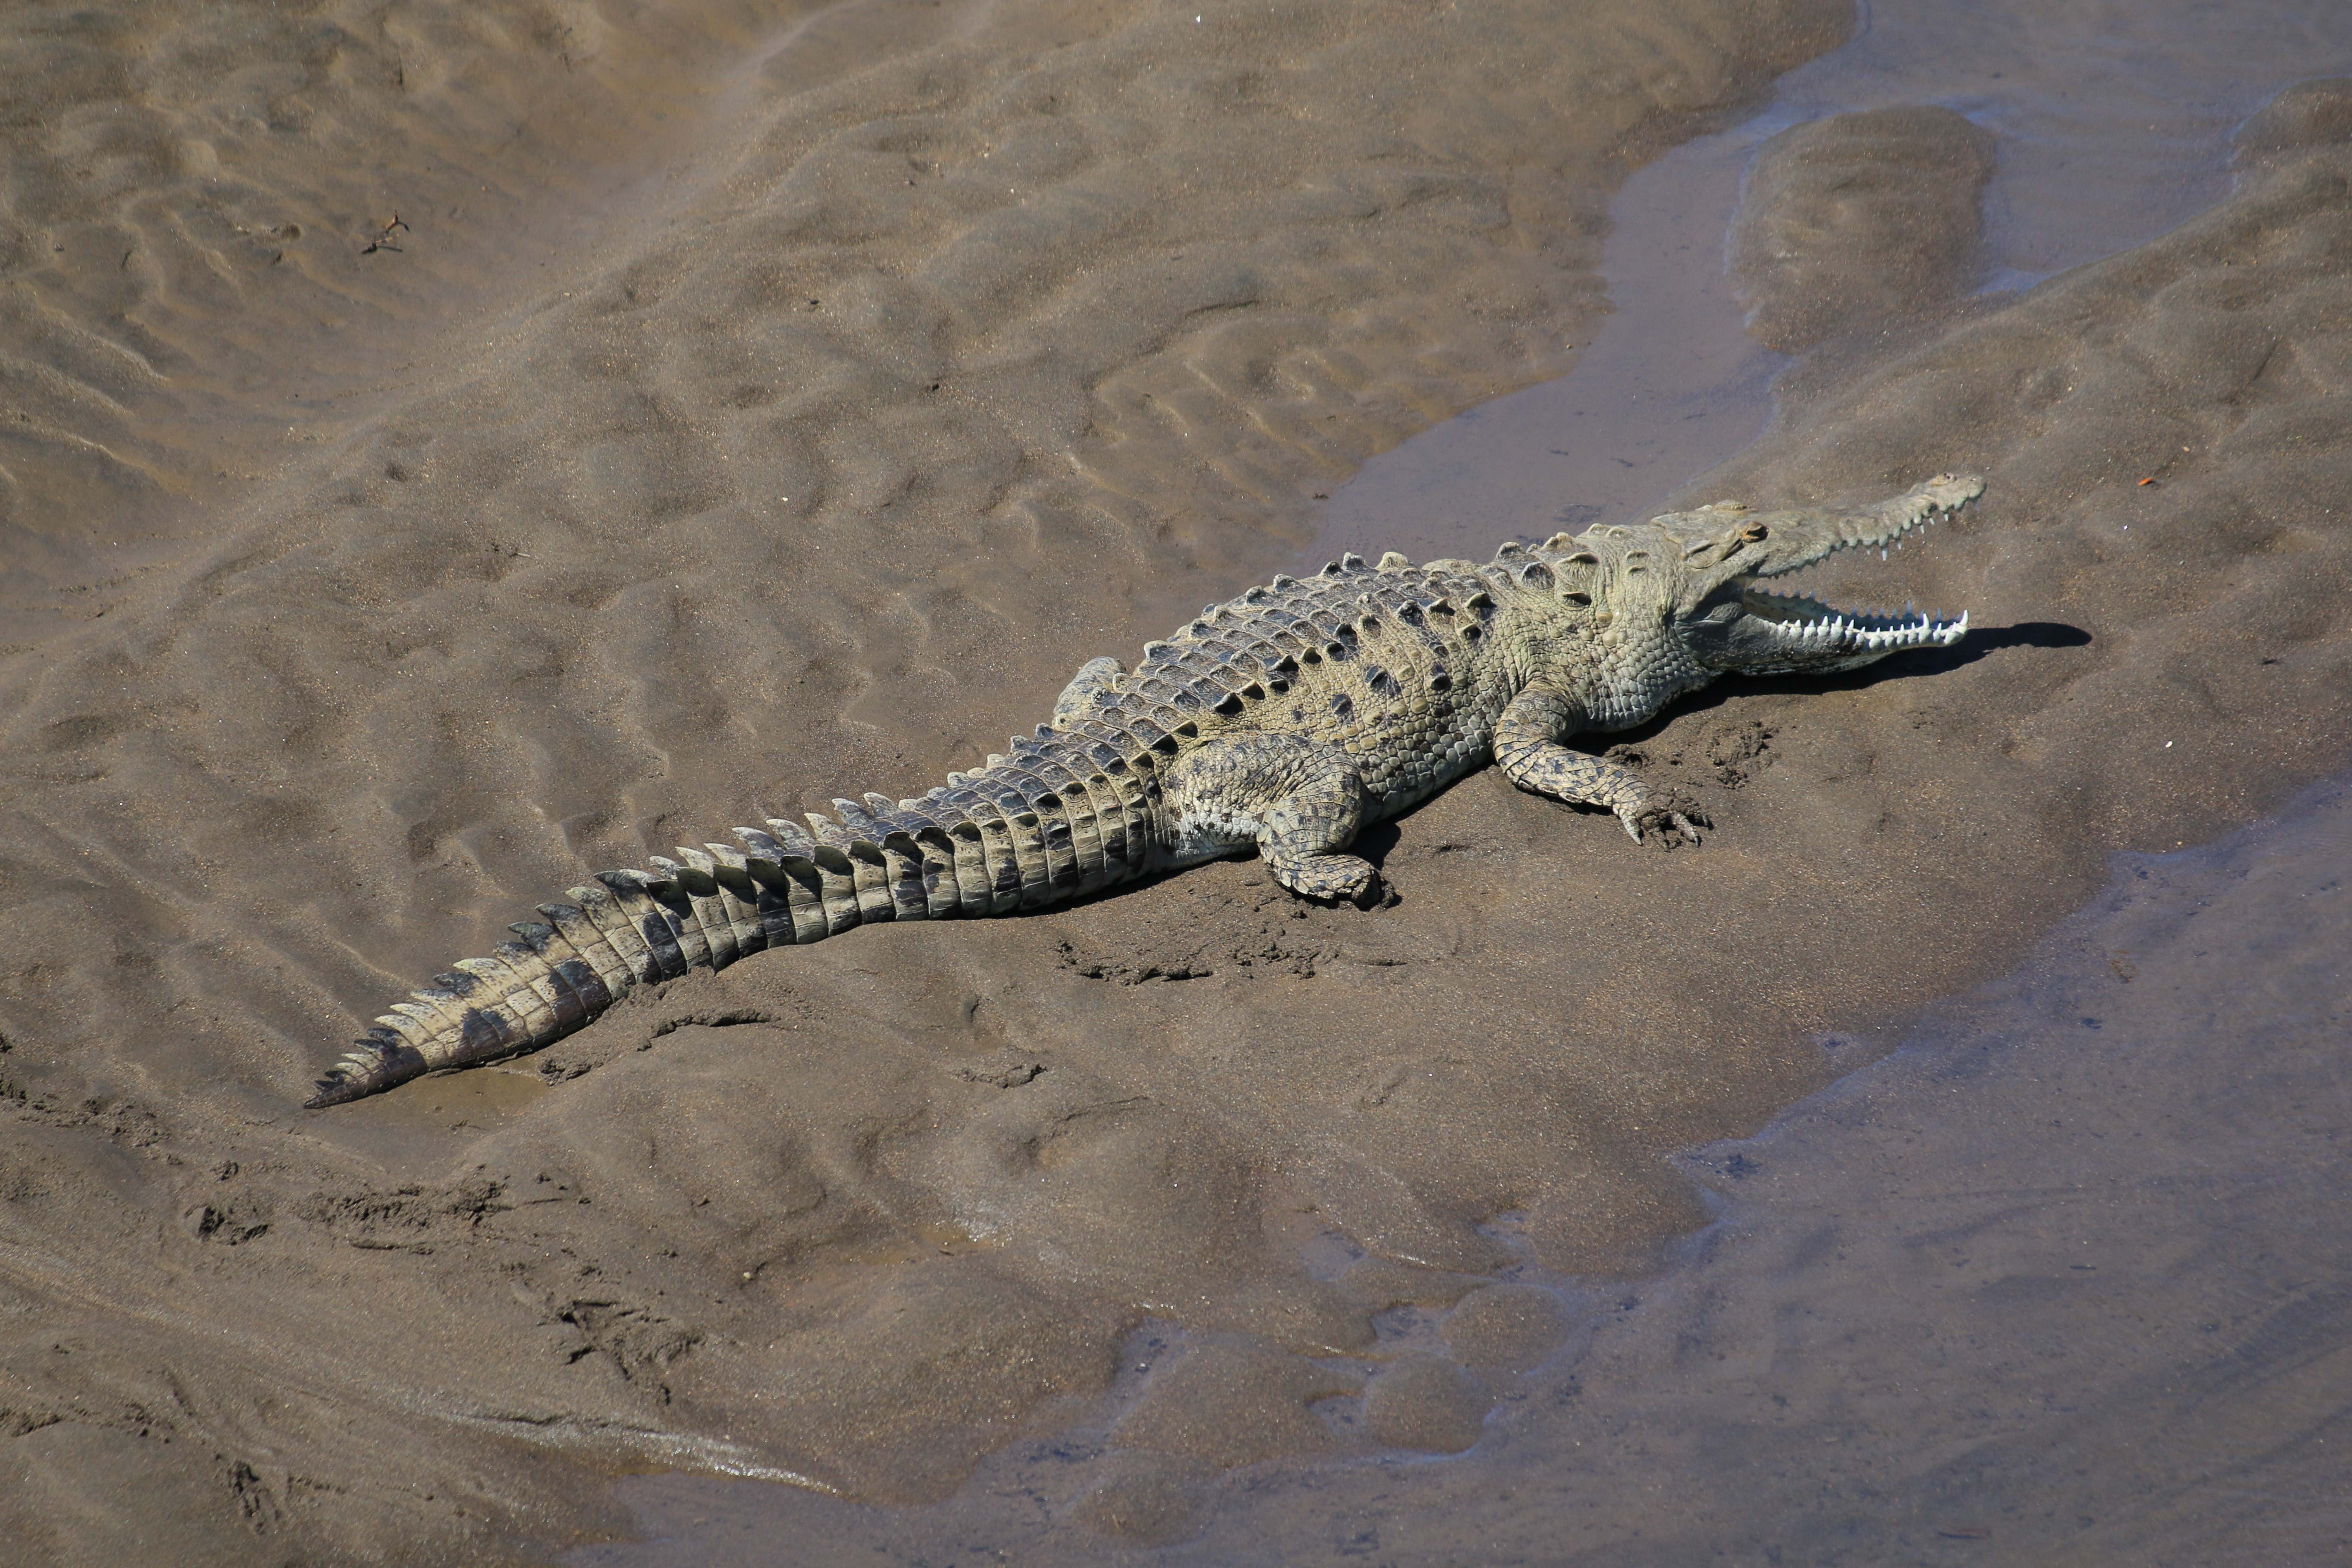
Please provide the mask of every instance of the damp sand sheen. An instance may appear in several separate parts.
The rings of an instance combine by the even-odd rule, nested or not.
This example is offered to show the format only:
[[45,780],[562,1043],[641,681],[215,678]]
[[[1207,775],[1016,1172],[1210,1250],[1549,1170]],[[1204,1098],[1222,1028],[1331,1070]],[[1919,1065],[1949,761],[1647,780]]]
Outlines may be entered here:
[[[1243,10],[497,6],[12,13],[0,30],[18,172],[5,213],[12,424],[0,459],[0,1272],[9,1301],[0,1531],[51,1559],[406,1561],[615,1551],[667,1493],[614,1492],[616,1471],[768,1477],[843,1531],[952,1531],[962,1488],[1072,1432],[1045,1544],[1180,1540],[1219,1516],[1222,1479],[1477,1447],[1495,1407],[1590,1324],[1517,1280],[1636,1277],[1707,1212],[1670,1152],[1747,1133],[1853,1064],[1823,1050],[2000,972],[2105,883],[2110,850],[2169,851],[2252,819],[2345,763],[2336,334],[2346,315],[2339,92],[2297,89],[2238,132],[2202,209],[2022,291],[1968,292],[2007,265],[1996,171],[1972,270],[1748,269],[1738,288],[1871,299],[1872,340],[1802,344],[1770,429],[1695,459],[1625,507],[1871,499],[1945,468],[1983,471],[1999,503],[1900,557],[1901,593],[1974,612],[1968,642],[1874,678],[1727,692],[1627,739],[1626,764],[1701,797],[1718,826],[1699,850],[1644,854],[1609,825],[1473,776],[1365,843],[1400,901],[1372,911],[1299,904],[1241,860],[1019,921],[885,927],[653,988],[543,1053],[315,1114],[297,1103],[359,1018],[592,866],[634,864],[693,828],[824,807],[841,781],[910,795],[1036,719],[1082,658],[1138,646],[1313,549],[1350,476],[1433,423],[1570,372],[1607,329],[1609,199],[1628,170],[1766,106],[1778,79],[1855,36],[1844,6],[1446,13],[1280,5]],[[1909,112],[1798,150],[1747,207],[1793,231],[1837,159],[1935,133]],[[2280,13],[2297,56],[2236,112],[2335,57],[2326,16]],[[1499,518],[1419,559],[1560,526]],[[1917,155],[1924,178],[1970,182],[1977,165]]]

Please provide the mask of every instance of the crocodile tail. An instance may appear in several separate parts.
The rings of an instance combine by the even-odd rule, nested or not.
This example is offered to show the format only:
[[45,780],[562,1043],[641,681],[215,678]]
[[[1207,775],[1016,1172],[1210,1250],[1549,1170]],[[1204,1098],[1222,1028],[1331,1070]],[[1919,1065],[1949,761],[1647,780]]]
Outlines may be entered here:
[[867,922],[995,914],[1056,902],[1145,872],[1156,865],[1156,728],[1142,739],[1091,722],[1013,740],[1013,752],[916,800],[835,799],[834,818],[810,813],[806,827],[781,819],[733,831],[740,847],[711,844],[650,859],[651,870],[603,871],[562,903],[543,905],[488,958],[464,960],[393,1007],[322,1077],[306,1107],[316,1109],[360,1099],[436,1069],[470,1065],[539,1048],[588,1024],[637,986],[679,977],[697,966],[715,970],[766,948],[813,942]]
[[680,847],[677,860],[651,857],[652,870],[608,870],[568,892],[568,902],[539,905],[541,920],[510,926],[515,937],[484,958],[464,960],[387,1011],[320,1080],[306,1107],[320,1109],[372,1095],[429,1071],[487,1061],[542,1047],[588,1024],[637,986],[680,977],[695,967],[717,970],[752,952],[819,940],[869,921],[931,916],[931,900],[910,908],[902,896],[906,833],[860,831],[812,815],[809,827],[773,818],[763,828],[735,828],[740,847]]

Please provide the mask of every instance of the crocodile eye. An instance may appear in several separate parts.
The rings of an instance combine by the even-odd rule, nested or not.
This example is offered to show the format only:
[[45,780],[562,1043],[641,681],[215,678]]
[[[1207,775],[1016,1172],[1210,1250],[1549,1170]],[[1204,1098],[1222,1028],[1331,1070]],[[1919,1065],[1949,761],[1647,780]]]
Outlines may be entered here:
[[1763,542],[1769,536],[1769,530],[1766,525],[1760,522],[1752,522],[1740,531],[1739,537],[1741,541],[1751,543]]

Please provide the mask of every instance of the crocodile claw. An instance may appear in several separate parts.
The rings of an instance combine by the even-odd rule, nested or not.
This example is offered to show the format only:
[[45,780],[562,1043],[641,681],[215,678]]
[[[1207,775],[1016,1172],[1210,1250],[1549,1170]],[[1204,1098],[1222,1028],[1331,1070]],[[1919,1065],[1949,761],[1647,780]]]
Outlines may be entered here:
[[1661,842],[1671,845],[1665,830],[1676,832],[1691,845],[1697,846],[1702,840],[1698,824],[1706,819],[1702,816],[1696,820],[1683,812],[1652,805],[1621,806],[1615,814],[1635,844],[1647,844],[1647,830],[1655,826],[1660,832]]

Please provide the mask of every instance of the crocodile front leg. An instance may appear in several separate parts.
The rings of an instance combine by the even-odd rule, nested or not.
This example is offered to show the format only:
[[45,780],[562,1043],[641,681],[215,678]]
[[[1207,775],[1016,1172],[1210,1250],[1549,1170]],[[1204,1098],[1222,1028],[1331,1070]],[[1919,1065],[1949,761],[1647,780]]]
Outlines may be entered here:
[[1657,804],[1639,777],[1622,766],[1560,744],[1560,739],[1581,729],[1580,711],[1571,700],[1546,688],[1529,687],[1515,697],[1496,723],[1493,748],[1497,765],[1515,786],[1573,804],[1591,805],[1612,810],[1637,844],[1644,841],[1645,829],[1671,826],[1696,845],[1701,837],[1690,817]]
[[1307,898],[1363,902],[1378,894],[1378,871],[1363,858],[1344,853],[1365,819],[1366,801],[1360,773],[1343,753],[1298,736],[1247,732],[1212,740],[1189,752],[1171,771],[1164,792],[1173,858],[1180,864],[1214,858],[1254,843],[1279,884]]

